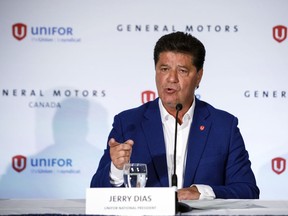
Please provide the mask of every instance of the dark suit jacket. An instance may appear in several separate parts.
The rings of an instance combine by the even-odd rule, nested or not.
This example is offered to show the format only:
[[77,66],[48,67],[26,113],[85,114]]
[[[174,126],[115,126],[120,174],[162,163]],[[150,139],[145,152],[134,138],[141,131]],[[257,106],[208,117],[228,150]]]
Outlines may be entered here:
[[[254,199],[259,197],[259,190],[256,184],[255,178],[251,168],[248,153],[245,148],[244,142],[237,126],[238,122],[237,118],[226,112],[219,110],[204,102],[196,99],[196,106],[188,140],[186,166],[184,181],[184,187],[188,187],[194,184],[202,184],[209,185],[213,188],[216,198]],[[168,187],[168,177],[165,145],[159,106],[158,107],[158,99],[144,104],[140,107],[125,111],[115,116],[112,130],[108,139],[114,138],[120,143],[132,138],[134,143],[130,162],[146,163],[148,168],[148,179],[145,187]],[[109,177],[111,158],[110,160],[109,146],[107,146],[96,173],[93,177],[91,183],[91,187],[112,187]]]

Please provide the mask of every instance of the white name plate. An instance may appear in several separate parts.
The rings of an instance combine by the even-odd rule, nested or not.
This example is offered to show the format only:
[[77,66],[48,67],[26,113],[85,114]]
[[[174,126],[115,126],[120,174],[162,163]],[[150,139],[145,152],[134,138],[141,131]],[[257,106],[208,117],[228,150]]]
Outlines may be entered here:
[[175,215],[175,188],[161,187],[151,188],[88,188],[86,191],[86,214],[109,215]]

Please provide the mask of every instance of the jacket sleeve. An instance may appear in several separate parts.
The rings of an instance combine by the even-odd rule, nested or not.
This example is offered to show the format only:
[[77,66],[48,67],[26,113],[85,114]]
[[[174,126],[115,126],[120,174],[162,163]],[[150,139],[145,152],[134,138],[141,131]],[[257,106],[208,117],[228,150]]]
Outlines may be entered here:
[[[110,164],[111,163],[102,161],[102,165],[100,168],[101,163],[100,161],[99,168],[98,167],[97,171],[93,176],[90,185],[91,188],[96,187],[112,187],[112,184],[110,182],[110,175],[109,177],[110,169]],[[103,159],[102,157],[101,161]]]
[[260,193],[256,183],[255,177],[251,168],[251,164],[247,150],[245,148],[244,142],[238,127],[237,128],[238,121],[235,116],[231,128],[231,135],[230,139],[229,152],[226,165],[225,172],[225,185],[211,185],[216,196],[216,198],[231,199],[258,199]]

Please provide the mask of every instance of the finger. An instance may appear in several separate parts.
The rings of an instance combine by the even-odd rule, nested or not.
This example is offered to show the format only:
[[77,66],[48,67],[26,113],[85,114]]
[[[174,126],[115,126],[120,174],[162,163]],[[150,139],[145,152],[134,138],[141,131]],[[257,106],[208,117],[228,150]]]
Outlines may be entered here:
[[124,158],[128,157],[126,158],[130,158],[131,152],[131,150],[120,150],[116,152],[118,153],[114,155],[116,156],[114,157],[119,158],[124,157]]
[[[113,138],[111,138],[108,143],[110,147],[114,147],[120,144],[121,143],[119,143]],[[124,144],[129,144],[127,145],[133,146],[134,142],[134,141],[130,139],[126,141],[125,140]]]
[[134,145],[134,141],[130,139],[126,141],[123,143],[130,145],[132,147]]
[[108,143],[111,148],[112,146],[112,148],[120,144],[121,143],[115,142],[117,141],[113,138],[111,138]]
[[115,161],[114,159],[115,163],[117,163],[119,165],[124,165],[124,164],[129,162],[130,161],[130,157],[117,157],[116,159],[115,157]]
[[124,143],[121,144],[115,141],[116,140],[112,138],[109,140],[110,152],[110,156],[112,160],[115,160],[122,157],[130,157],[131,149],[132,151],[131,143],[128,142],[128,144]]

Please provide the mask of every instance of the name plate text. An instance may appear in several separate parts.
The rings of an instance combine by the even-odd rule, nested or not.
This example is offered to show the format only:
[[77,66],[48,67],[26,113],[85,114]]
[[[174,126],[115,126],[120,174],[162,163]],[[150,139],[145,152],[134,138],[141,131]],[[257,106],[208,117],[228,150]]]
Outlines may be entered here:
[[109,215],[175,215],[175,189],[173,188],[153,187],[155,188],[88,188],[86,192],[86,214]]

